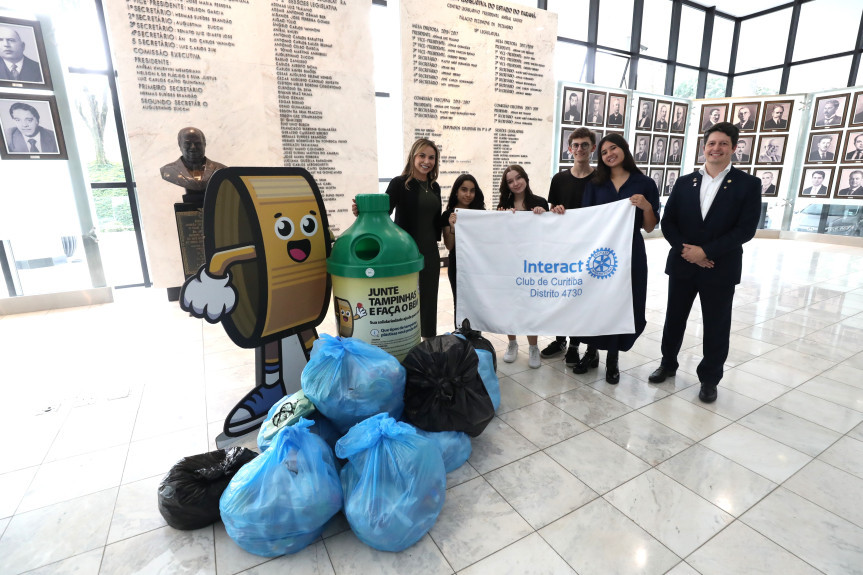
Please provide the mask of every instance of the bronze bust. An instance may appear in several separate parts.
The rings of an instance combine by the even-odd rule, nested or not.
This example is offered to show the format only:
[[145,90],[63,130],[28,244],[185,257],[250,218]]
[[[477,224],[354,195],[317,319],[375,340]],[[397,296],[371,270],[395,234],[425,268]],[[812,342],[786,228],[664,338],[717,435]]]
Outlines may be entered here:
[[178,132],[178,143],[182,156],[175,161],[161,167],[160,172],[164,180],[184,188],[188,193],[183,196],[184,201],[197,199],[201,200],[208,181],[215,171],[225,167],[223,164],[210,160],[205,156],[206,140],[204,135],[199,129],[192,127],[185,127]]

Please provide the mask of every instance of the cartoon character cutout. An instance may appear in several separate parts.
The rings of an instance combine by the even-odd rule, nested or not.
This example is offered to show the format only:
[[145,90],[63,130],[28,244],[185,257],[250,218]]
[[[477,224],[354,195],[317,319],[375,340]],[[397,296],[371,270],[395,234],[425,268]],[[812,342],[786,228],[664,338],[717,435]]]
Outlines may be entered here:
[[184,283],[179,297],[182,309],[211,323],[221,322],[230,338],[240,347],[263,349],[257,354],[258,384],[229,413],[224,426],[225,436],[237,437],[257,428],[263,421],[270,407],[282,397],[299,389],[299,378],[317,335],[314,328],[323,321],[332,288],[325,264],[331,248],[326,211],[318,188],[311,175],[302,168],[227,168],[216,172],[208,184],[204,205],[205,252],[208,263]]
[[354,321],[362,318],[366,316],[367,312],[363,306],[359,301],[356,306],[356,313],[353,313],[350,302],[342,298],[333,296],[336,308],[336,318],[339,336],[344,337],[352,337],[354,329]]

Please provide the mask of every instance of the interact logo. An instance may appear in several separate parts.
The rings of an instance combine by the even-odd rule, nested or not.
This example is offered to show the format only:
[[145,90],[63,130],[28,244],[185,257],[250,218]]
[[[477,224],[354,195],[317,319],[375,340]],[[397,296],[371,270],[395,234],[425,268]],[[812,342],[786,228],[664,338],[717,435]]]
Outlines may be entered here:
[[598,248],[592,252],[587,262],[587,271],[593,277],[599,279],[605,279],[614,275],[618,266],[618,260],[614,251],[609,248]]

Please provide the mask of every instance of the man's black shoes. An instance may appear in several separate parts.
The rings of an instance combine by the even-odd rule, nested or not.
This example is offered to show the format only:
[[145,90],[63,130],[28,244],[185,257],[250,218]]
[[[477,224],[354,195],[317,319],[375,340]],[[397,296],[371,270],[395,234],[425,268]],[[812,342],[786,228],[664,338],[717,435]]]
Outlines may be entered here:
[[596,368],[599,363],[599,356],[596,348],[588,347],[586,352],[573,368],[573,372],[577,374],[586,374],[589,368]]
[[711,403],[716,400],[718,395],[717,390],[717,386],[713,385],[702,384],[699,394],[699,398],[702,402],[707,403]]
[[554,340],[547,346],[541,351],[540,356],[546,359],[554,357],[558,355],[563,352],[566,348],[566,342],[562,343],[556,340]]
[[676,369],[671,369],[664,366],[660,365],[656,370],[652,372],[648,378],[649,382],[654,383],[661,383],[665,381],[667,377],[673,377],[676,373]]
[[580,359],[579,351],[577,346],[570,345],[565,356],[565,365],[568,367],[575,367],[578,363]]

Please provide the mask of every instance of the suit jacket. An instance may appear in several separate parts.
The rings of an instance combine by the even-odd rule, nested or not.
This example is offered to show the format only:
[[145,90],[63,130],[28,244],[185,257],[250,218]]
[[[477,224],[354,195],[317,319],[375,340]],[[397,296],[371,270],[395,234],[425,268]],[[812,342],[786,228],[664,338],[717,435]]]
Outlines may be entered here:
[[658,164],[665,163],[665,153],[663,152],[659,152],[657,151],[652,154],[651,158],[651,162],[654,163]]
[[828,192],[826,186],[821,185],[818,190],[814,192],[812,187],[805,188],[802,193],[802,195],[807,196],[827,196]]
[[568,122],[581,122],[581,108],[579,107],[574,108],[568,108],[564,115],[564,120]]
[[648,154],[645,150],[644,152],[636,153],[634,156],[635,161],[640,162],[647,162],[648,160]]
[[764,196],[774,196],[776,193],[776,189],[775,184],[771,184],[767,189],[762,191],[761,194]]
[[619,113],[613,113],[608,116],[607,124],[612,125],[623,125],[623,115]]
[[661,120],[656,122],[656,127],[655,125],[654,130],[663,131],[667,131],[668,129],[668,124],[667,120]]
[[856,113],[853,118],[853,123],[863,123],[863,111]]
[[[665,269],[666,274],[677,279],[691,279],[719,285],[736,285],[741,281],[743,244],[753,238],[760,218],[761,208],[760,179],[732,167],[723,182],[706,217],[702,219],[700,203],[701,174],[697,171],[678,178],[666,205],[660,225],[665,238],[671,245]],[[681,256],[683,243],[700,246],[708,258],[714,262],[714,268],[704,268],[686,261]]]
[[847,153],[845,157],[845,160],[854,160],[855,158],[854,156],[858,153],[856,149],[852,151]]
[[637,127],[639,128],[650,129],[651,127],[652,120],[651,120],[650,116],[649,116],[642,118],[640,117],[637,122]]
[[596,119],[593,119],[593,115],[592,114],[588,114],[585,118],[585,123],[592,123],[599,124],[603,123],[603,116],[602,114],[598,114],[596,115]]
[[679,154],[670,154],[668,158],[668,163],[673,163],[675,164],[680,162],[681,160],[681,155]]
[[[30,153],[30,148],[24,136],[16,126],[9,133],[7,139],[7,145],[10,153]],[[53,131],[40,126],[38,130],[40,137],[41,149],[39,153],[58,153],[58,149],[56,137]]]
[[732,156],[732,160],[733,162],[737,162],[748,163],[750,160],[750,155],[748,154],[742,154],[740,158],[739,159],[737,154],[733,154]]
[[863,197],[863,186],[862,186],[855,189],[849,188],[842,189],[837,192],[837,196],[849,197]]
[[685,130],[685,120],[681,120],[681,121],[672,123],[672,129],[676,131],[681,131]]
[[825,157],[823,160],[817,150],[811,150],[809,157],[809,162],[825,161],[834,160],[834,154],[831,152],[825,152]]
[[827,118],[826,116],[816,122],[815,126],[824,126],[839,125],[841,122],[841,117],[835,114]]
[[787,126],[787,120],[781,119],[777,122],[776,122],[771,118],[764,122],[764,129],[785,129]]
[[[17,81],[24,82],[43,82],[42,74],[40,65],[35,61],[25,56],[21,64],[21,69],[19,72],[19,77]],[[0,61],[0,79],[13,81],[11,75],[5,62]]]
[[754,128],[754,120],[750,118],[747,122],[744,123],[740,122],[735,123],[734,126],[738,128],[740,130],[753,130]]

